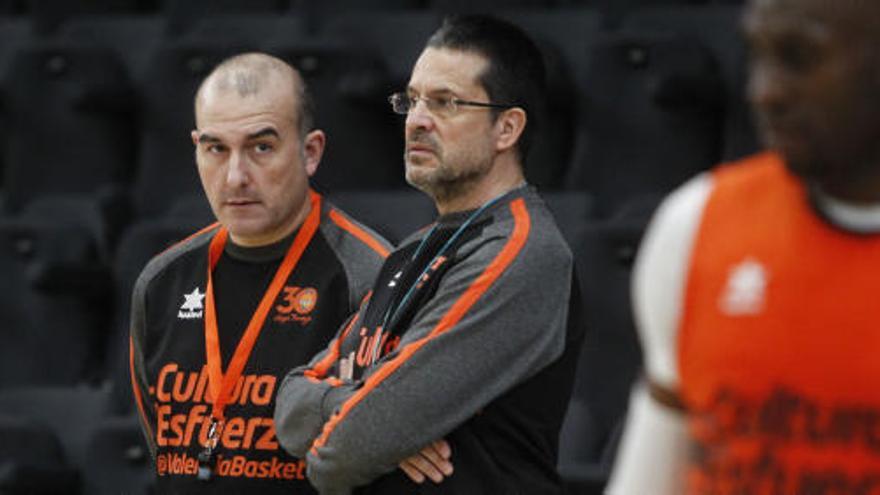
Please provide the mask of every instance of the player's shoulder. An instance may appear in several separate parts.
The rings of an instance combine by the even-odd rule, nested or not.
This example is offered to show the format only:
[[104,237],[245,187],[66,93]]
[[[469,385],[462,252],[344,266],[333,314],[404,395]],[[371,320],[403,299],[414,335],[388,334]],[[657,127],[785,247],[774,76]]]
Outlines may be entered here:
[[322,204],[321,233],[344,263],[347,260],[361,260],[365,258],[380,263],[386,258],[392,249],[391,243],[371,228],[367,226],[342,209],[328,201],[324,200]]
[[188,257],[196,253],[201,253],[206,250],[211,240],[220,227],[219,223],[214,223],[204,228],[200,229],[155,255],[145,266],[141,272],[135,285],[136,290],[143,290],[153,280],[162,273],[181,263],[185,263]]
[[552,214],[544,201],[532,187],[526,186],[514,192],[500,205],[493,211],[493,221],[486,229],[483,236],[484,248],[488,254],[499,255],[506,253],[516,255],[516,263],[524,265],[529,269],[541,271],[555,266],[567,267],[571,265],[573,257],[572,251],[560,231]]

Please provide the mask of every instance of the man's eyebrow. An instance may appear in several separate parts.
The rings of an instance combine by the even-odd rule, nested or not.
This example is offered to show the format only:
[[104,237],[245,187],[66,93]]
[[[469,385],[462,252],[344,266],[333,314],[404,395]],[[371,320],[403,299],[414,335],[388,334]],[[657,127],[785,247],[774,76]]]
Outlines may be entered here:
[[198,137],[199,144],[200,143],[219,143],[222,141],[217,137],[207,133],[201,133]]
[[271,127],[267,127],[247,136],[247,140],[251,140],[269,136],[273,136],[277,138],[281,138],[277,130]]

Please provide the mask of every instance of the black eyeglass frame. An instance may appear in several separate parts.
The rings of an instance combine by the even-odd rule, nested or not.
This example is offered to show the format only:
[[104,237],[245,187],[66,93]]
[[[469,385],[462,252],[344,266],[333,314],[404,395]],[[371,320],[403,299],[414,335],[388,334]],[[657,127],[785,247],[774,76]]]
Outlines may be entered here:
[[[487,108],[504,109],[504,110],[520,106],[513,104],[503,104],[465,100],[456,98],[450,98],[450,102],[457,106],[469,106]],[[403,92],[397,92],[389,95],[388,100],[392,107],[393,112],[399,115],[407,115],[412,108],[410,106],[406,112],[401,112],[397,111],[395,101],[396,99],[407,100],[411,99],[407,93]],[[424,100],[428,97],[420,97],[415,100]]]

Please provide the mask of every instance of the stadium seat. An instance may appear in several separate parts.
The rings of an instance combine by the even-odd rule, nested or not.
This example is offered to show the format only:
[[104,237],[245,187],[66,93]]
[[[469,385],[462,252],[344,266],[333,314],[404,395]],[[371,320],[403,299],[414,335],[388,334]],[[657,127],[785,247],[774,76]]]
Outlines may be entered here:
[[497,14],[512,9],[551,9],[558,6],[561,0],[484,0],[480,1],[466,0],[428,0],[428,6],[429,8],[442,13],[459,14]]
[[709,50],[693,38],[663,33],[619,31],[602,36],[596,41],[586,66],[587,76],[582,82],[581,116],[575,162],[566,181],[569,188],[589,190],[596,198],[596,211],[601,216],[608,214],[629,198],[641,194],[662,193],[670,190],[698,171],[708,168],[717,162],[720,154],[722,89],[716,61]]
[[154,14],[124,15],[116,15],[82,14],[68,19],[60,25],[54,36],[56,40],[100,46],[113,52],[122,63],[132,81],[140,79],[140,75],[147,70],[148,57],[159,43],[166,37],[167,24],[164,18]]
[[588,332],[579,362],[572,400],[561,434],[559,469],[574,493],[602,493],[598,490],[607,481],[624,417],[630,388],[641,367],[641,351],[634,327],[630,302],[630,271],[641,237],[654,209],[660,200],[660,195],[649,195],[632,199],[607,219],[596,220],[583,225],[573,250],[582,290],[583,306]]
[[403,187],[403,119],[392,112],[386,97],[395,89],[382,59],[365,47],[351,44],[343,40],[330,40],[292,41],[286,38],[273,40],[267,51],[289,62],[300,71],[308,85],[316,106],[316,125],[327,133],[326,147],[319,167],[312,181],[321,192],[369,188],[384,189]]
[[525,164],[526,177],[533,184],[545,190],[562,188],[566,174],[571,165],[578,119],[578,79],[583,77],[581,67],[601,27],[601,16],[593,9],[518,9],[498,11],[501,16],[521,27],[533,37],[544,54],[547,71],[547,106],[545,114],[538,124],[538,133],[532,150]]
[[423,192],[412,190],[401,190],[399,191],[349,191],[332,194],[329,198],[330,202],[337,206],[377,232],[394,244],[398,243],[419,229],[432,223],[437,215],[432,201]]
[[98,263],[107,264],[109,263],[120,234],[130,219],[130,205],[126,190],[110,186],[102,189],[91,195],[76,194],[56,195],[39,197],[29,202],[20,213],[21,219],[59,224],[74,225],[90,234],[95,243]]
[[746,97],[747,69],[747,49],[740,29],[742,5],[708,5],[704,6],[672,6],[634,9],[624,21],[624,25],[633,30],[649,30],[693,36],[709,49],[718,61],[724,89],[723,108],[723,120],[721,160],[732,161],[754,152],[760,147],[751,112]]
[[16,3],[12,0],[0,0],[0,16],[11,16],[16,13]]
[[585,191],[553,191],[551,192],[542,192],[541,195],[552,213],[561,232],[570,246],[574,246],[578,235],[584,224],[591,220],[592,210],[592,197]]
[[94,429],[110,411],[110,390],[108,386],[32,386],[0,391],[0,410],[4,416],[26,418],[48,428],[58,440],[61,448],[61,455],[68,465],[80,470],[92,460],[86,447]]
[[24,5],[24,10],[31,23],[35,34],[39,36],[52,36],[64,23],[81,15],[99,15],[103,16],[126,15],[134,15],[140,11],[140,0],[97,0],[81,1],[55,0],[20,0]]
[[99,241],[89,227],[73,223],[70,217],[49,219],[33,216],[0,217],[0,304],[0,327],[5,344],[0,349],[0,389],[41,384],[73,384],[96,378],[96,365],[100,360],[101,346],[113,306],[107,270],[101,259]]
[[80,493],[80,478],[77,470],[69,465],[57,436],[46,424],[32,418],[8,413],[4,410],[0,415],[0,493],[14,495],[22,494],[39,495],[74,494]]
[[161,15],[165,18],[167,25],[167,34],[173,37],[183,35],[189,31],[192,26],[206,16],[223,16],[239,18],[260,15],[276,17],[288,9],[288,0],[249,0],[245,2],[240,0],[162,0]]
[[414,11],[425,7],[426,0],[360,0],[356,1],[344,0],[291,0],[291,14],[306,16],[310,34],[316,34],[322,32],[327,24],[331,23],[340,16],[380,15],[391,14],[402,11]]
[[4,149],[6,206],[9,211],[17,211],[29,200],[42,195],[62,193],[90,193],[107,184],[124,184],[128,178],[134,150],[130,114],[131,87],[121,63],[108,51],[97,47],[64,42],[35,42],[16,49],[0,82],[2,89],[2,109],[8,133]]
[[248,46],[256,48],[263,48],[274,40],[281,39],[293,42],[310,38],[306,20],[303,16],[285,15],[239,15],[235,16],[225,15],[210,15],[201,17],[193,21],[188,31],[177,39],[194,43]]
[[117,495],[121,493],[128,495],[148,495],[154,492],[154,476],[151,468],[152,464],[138,420],[134,414],[124,416],[110,416],[103,419],[96,425],[87,443],[86,449],[90,454],[90,460],[82,471],[84,492],[93,495]]

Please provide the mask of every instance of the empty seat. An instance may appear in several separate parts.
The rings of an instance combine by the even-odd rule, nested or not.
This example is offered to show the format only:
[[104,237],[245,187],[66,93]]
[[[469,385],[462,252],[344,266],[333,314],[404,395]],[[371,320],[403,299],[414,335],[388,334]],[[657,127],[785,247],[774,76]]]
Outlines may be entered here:
[[65,0],[23,0],[27,14],[31,21],[35,33],[42,35],[52,35],[67,21],[82,15],[98,15],[107,16],[128,14],[133,15],[140,12],[140,0],[90,0],[86,2],[73,2]]
[[307,20],[310,32],[315,33],[321,32],[327,24],[332,23],[338,16],[379,15],[401,11],[421,9],[425,6],[426,0],[360,0],[356,1],[344,0],[291,0],[291,12],[297,15],[303,15]]
[[717,62],[709,50],[692,37],[663,33],[621,31],[600,37],[592,49],[581,91],[582,97],[576,159],[567,181],[569,187],[588,190],[595,194],[597,213],[606,215],[629,198],[642,194],[668,192],[696,172],[710,167],[719,160],[720,150],[723,93]]
[[0,493],[9,494],[31,494],[35,495],[74,494],[79,493],[80,479],[77,471],[68,465],[60,443],[56,435],[46,424],[31,418],[19,415],[11,415],[4,411],[0,416]]
[[48,428],[58,440],[61,448],[61,457],[73,468],[80,470],[92,460],[86,447],[94,429],[109,412],[109,387],[75,386],[34,386],[0,391],[0,410],[4,416],[26,418]]
[[136,15],[113,15],[83,14],[68,19],[59,26],[54,38],[58,40],[100,46],[113,52],[122,63],[131,80],[138,80],[141,74],[149,69],[147,58],[166,35],[167,25],[164,19],[157,15],[140,14]]
[[249,46],[261,49],[276,39],[301,40],[309,38],[307,23],[304,16],[286,15],[282,16],[274,15],[212,15],[200,17],[193,21],[188,31],[180,36],[178,40],[196,43]]
[[555,191],[553,192],[542,192],[541,195],[552,213],[561,232],[570,246],[574,246],[577,241],[577,236],[581,231],[584,224],[591,220],[592,208],[592,197],[585,191]]
[[0,274],[0,328],[5,344],[0,349],[0,388],[20,387],[32,384],[73,384],[95,378],[95,365],[100,362],[100,349],[113,307],[107,270],[101,259],[99,242],[90,228],[61,219],[43,219],[37,215],[32,217],[0,217]]
[[344,13],[331,19],[322,33],[326,37],[343,39],[351,43],[356,43],[366,51],[377,54],[382,60],[395,91],[400,91],[406,88],[414,64],[429,37],[441,25],[442,17],[439,13],[430,11],[394,11],[392,12],[370,12]]
[[256,15],[262,15],[272,17],[277,16],[288,9],[288,0],[250,0],[246,2],[239,0],[162,0],[161,14],[166,20],[168,34],[174,37],[184,34],[190,30],[192,26],[207,15],[213,16],[246,17]]
[[456,14],[466,13],[489,14],[496,14],[505,10],[526,8],[537,9],[550,9],[558,6],[562,0],[483,0],[479,1],[465,0],[428,0],[428,7],[435,10],[445,13]]
[[104,270],[110,262],[112,252],[122,230],[130,219],[130,206],[128,196],[122,188],[106,187],[91,195],[75,194],[56,195],[39,197],[26,204],[19,216],[26,221],[47,222],[51,224],[62,224],[70,226],[76,226],[91,236],[94,241],[97,256],[94,268]]
[[760,147],[751,112],[746,97],[747,65],[747,48],[741,32],[742,5],[710,5],[706,6],[672,6],[635,9],[624,20],[624,25],[632,29],[658,31],[693,36],[711,51],[718,61],[724,87],[721,161],[732,161],[754,152]]
[[560,437],[560,470],[571,483],[584,489],[603,486],[608,476],[625,414],[630,388],[641,367],[641,352],[634,326],[630,302],[630,276],[632,264],[642,235],[654,209],[660,200],[659,194],[632,199],[610,218],[583,224],[573,251],[582,289],[583,306],[588,332],[579,361],[572,399]]
[[336,193],[330,196],[330,202],[339,207],[356,219],[373,229],[395,245],[417,230],[432,223],[436,216],[436,212],[432,200],[422,192],[413,190],[402,190],[400,191],[352,191]]
[[531,151],[524,164],[527,180],[544,189],[550,188],[557,189],[563,186],[566,174],[573,159],[575,132],[578,120],[578,78],[582,77],[580,66],[586,58],[596,36],[600,33],[601,17],[594,9],[514,9],[499,11],[500,15],[521,27],[535,40],[544,55],[547,72],[547,83],[546,110],[540,120],[537,135]]
[[29,200],[42,195],[62,193],[90,193],[107,184],[122,184],[126,182],[131,168],[133,153],[133,135],[129,110],[131,87],[121,63],[107,50],[97,47],[67,43],[40,42],[21,47],[14,53],[2,78],[2,108],[7,134],[4,150],[6,206],[10,211],[17,211]]
[[273,40],[267,50],[297,68],[304,77],[315,103],[315,125],[326,132],[327,138],[324,153],[313,182],[319,190],[329,193],[339,190],[400,188],[404,186],[403,157],[403,119],[392,112],[386,97],[395,89],[390,79],[388,71],[380,57],[365,47],[351,44],[343,40],[293,40],[286,38]]
[[102,419],[95,427],[87,443],[86,449],[90,454],[91,459],[82,472],[84,492],[93,495],[116,495],[122,493],[130,495],[146,495],[153,493],[154,475],[151,466],[150,456],[137,418],[134,414],[123,416],[112,416]]

